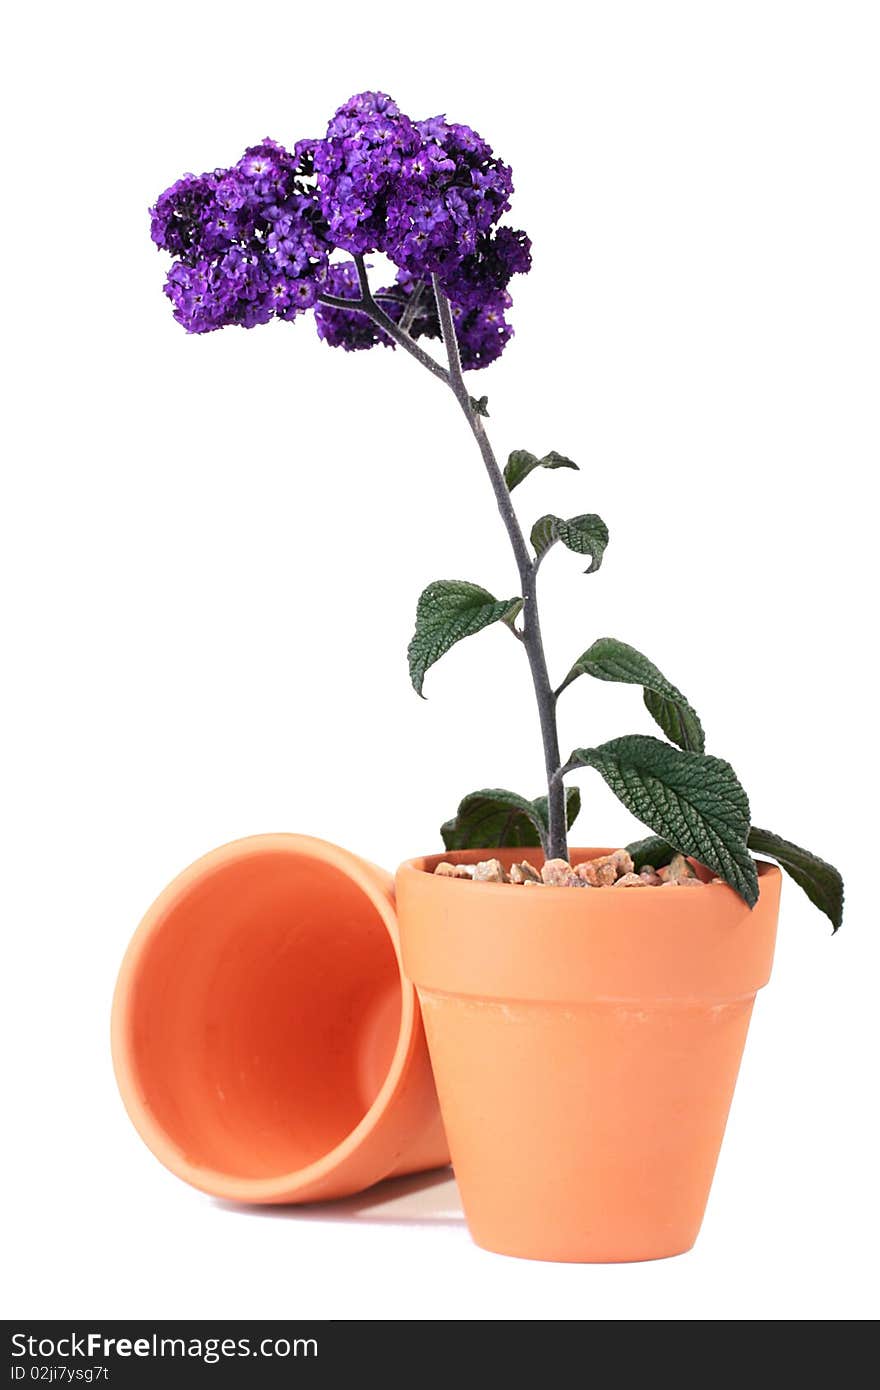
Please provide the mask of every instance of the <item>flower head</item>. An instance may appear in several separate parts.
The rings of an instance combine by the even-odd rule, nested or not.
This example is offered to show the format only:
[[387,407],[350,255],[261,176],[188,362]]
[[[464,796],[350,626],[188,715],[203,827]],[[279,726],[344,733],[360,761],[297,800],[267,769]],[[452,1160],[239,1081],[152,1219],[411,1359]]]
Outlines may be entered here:
[[177,320],[192,333],[237,324],[247,327],[275,318],[290,319],[315,306],[318,334],[332,345],[355,351],[392,341],[364,314],[320,303],[321,292],[344,298],[358,294],[354,263],[328,264],[334,248],[356,255],[384,252],[398,268],[397,283],[376,294],[388,313],[416,338],[440,335],[431,281],[434,276],[454,307],[464,367],[480,367],[497,357],[512,334],[505,316],[510,303],[506,288],[512,276],[530,269],[530,243],[525,233],[498,224],[510,205],[512,172],[473,129],[440,116],[413,122],[386,93],[364,91],[337,109],[322,140],[299,140],[291,152],[270,138],[248,148],[234,166],[180,179],[160,196],[151,212],[153,241],[176,258],[165,284]]
[[513,185],[509,168],[495,157],[489,145],[469,127],[449,122],[442,116],[415,124],[421,143],[419,151],[404,165],[388,207],[386,242],[382,248],[399,267],[426,280],[436,274],[445,288],[452,285],[454,275],[462,260],[474,254],[481,239],[486,237],[508,207]]
[[321,208],[335,246],[359,255],[381,250],[402,270],[426,281],[436,274],[448,294],[466,298],[469,307],[477,307],[484,296],[505,287],[512,275],[530,267],[526,234],[495,227],[508,208],[513,186],[510,168],[494,156],[490,146],[469,126],[448,122],[443,115],[413,123],[385,93],[365,92],[354,97],[336,112],[314,154]]
[[328,126],[326,137],[315,146],[314,159],[321,209],[334,244],[341,249],[356,254],[370,253],[382,248],[386,233],[387,205],[404,165],[420,148],[420,138],[412,123],[386,93],[366,92],[355,96],[338,109]]
[[318,282],[326,271],[329,249],[312,179],[313,142],[304,142],[292,154],[273,140],[250,147],[234,167],[195,177],[188,174],[160,196],[151,212],[153,240],[177,258],[168,275],[165,290],[174,308],[174,316],[189,332],[203,332],[233,324],[251,327],[275,317],[290,319],[316,304]]

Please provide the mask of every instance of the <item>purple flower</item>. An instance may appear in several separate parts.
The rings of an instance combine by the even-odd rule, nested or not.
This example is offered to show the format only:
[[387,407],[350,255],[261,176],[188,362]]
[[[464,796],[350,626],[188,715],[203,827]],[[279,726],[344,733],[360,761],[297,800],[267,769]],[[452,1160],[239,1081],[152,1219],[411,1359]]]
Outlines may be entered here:
[[[513,185],[509,168],[495,158],[489,145],[468,127],[450,123],[440,116],[415,124],[423,145],[403,166],[392,195],[388,198],[387,235],[381,247],[399,267],[424,280],[436,274],[451,288],[455,284],[456,272],[462,261],[476,253],[480,239],[488,235],[508,207]],[[491,289],[501,288],[498,274],[492,275]]]
[[244,206],[248,200],[248,191],[245,181],[230,174],[218,181],[214,190],[214,197],[217,203],[227,213],[236,211]]
[[463,238],[458,242],[459,256],[450,258],[438,273],[443,290],[455,304],[470,309],[484,307],[499,292],[505,289],[513,274],[527,272],[531,265],[530,240],[524,232],[502,227],[487,235],[475,236],[468,244],[466,251]]
[[499,290],[480,307],[468,310],[453,305],[453,312],[462,363],[464,369],[479,369],[488,365],[499,357],[513,334],[513,330],[506,319],[505,312],[512,304],[511,298],[505,290]]
[[197,178],[187,175],[160,196],[151,212],[153,241],[177,257],[166,280],[166,292],[173,305],[174,317],[189,331],[199,333],[235,324],[249,328],[275,317],[290,319],[315,305],[318,285],[326,270],[330,247],[318,204],[312,166],[314,142],[300,142],[293,155],[273,140],[249,148],[233,169],[220,169]]
[[336,246],[351,253],[364,254],[380,249],[386,233],[387,201],[396,186],[404,163],[420,149],[420,137],[410,121],[386,93],[366,92],[353,97],[337,111],[329,124],[326,138],[316,146],[314,156],[321,210]]
[[151,210],[151,236],[156,245],[176,255],[197,259],[203,243],[206,225],[217,210],[214,195],[217,179],[215,175],[205,174],[198,178],[187,173],[161,195]]

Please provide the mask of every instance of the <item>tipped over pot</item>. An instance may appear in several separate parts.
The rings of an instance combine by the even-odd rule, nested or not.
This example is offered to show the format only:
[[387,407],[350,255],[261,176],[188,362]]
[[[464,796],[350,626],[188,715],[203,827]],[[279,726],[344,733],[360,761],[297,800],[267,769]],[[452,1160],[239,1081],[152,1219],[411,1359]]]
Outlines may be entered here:
[[112,1015],[112,1048],[117,1080],[130,1117],[148,1147],[171,1171],[200,1190],[232,1201],[260,1204],[306,1202],[349,1195],[383,1179],[447,1164],[448,1156],[415,993],[401,971],[391,877],[381,869],[327,842],[301,835],[269,834],[242,839],[209,853],[178,876],[150,907],[128,949],[117,982]]

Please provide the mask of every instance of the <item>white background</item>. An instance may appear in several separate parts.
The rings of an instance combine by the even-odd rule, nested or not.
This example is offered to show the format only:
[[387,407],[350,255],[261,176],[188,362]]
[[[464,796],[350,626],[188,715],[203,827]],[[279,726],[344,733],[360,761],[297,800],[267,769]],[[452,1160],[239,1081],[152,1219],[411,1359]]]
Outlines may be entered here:
[[[860,1319],[873,1315],[876,1239],[876,744],[867,719],[876,702],[878,258],[878,12],[872,3],[543,3],[532,13],[506,5],[386,3],[373,18],[356,6],[83,3],[18,6],[7,47],[4,196],[7,435],[3,509],[3,757],[5,1120],[8,1316]],[[158,889],[199,853],[242,834],[289,828],[329,838],[387,865],[438,846],[437,828],[467,789],[490,784],[541,791],[540,749],[521,650],[500,628],[462,645],[427,677],[425,704],[411,692],[404,659],[418,591],[434,577],[463,577],[511,593],[514,574],[487,483],[451,397],[401,354],[342,355],[318,342],[310,321],[187,338],[160,293],[166,263],[149,241],[146,206],[181,173],[233,162],[250,142],[319,134],[337,104],[368,86],[389,90],[417,118],[443,110],[477,128],[515,168],[515,221],[534,237],[534,272],[514,284],[516,338],[499,364],[471,379],[489,397],[496,446],[571,453],[582,472],[535,475],[516,495],[523,516],[599,510],[613,534],[601,573],[584,579],[575,556],[553,555],[542,576],[548,654],[557,674],[598,635],[614,634],[646,651],[698,706],[713,750],[731,759],[750,792],[754,818],[838,862],[848,878],[848,916],[838,937],[792,886],[786,888],[775,977],[759,1002],[706,1222],[695,1251],[674,1261],[627,1267],[542,1266],[494,1257],[470,1245],[451,1183],[306,1213],[234,1212],[189,1190],[158,1166],[131,1129],[114,1089],[107,1038],[112,982],[130,932]],[[563,747],[652,728],[636,691],[579,681],[562,708]],[[639,829],[591,773],[577,843],[625,842]]]

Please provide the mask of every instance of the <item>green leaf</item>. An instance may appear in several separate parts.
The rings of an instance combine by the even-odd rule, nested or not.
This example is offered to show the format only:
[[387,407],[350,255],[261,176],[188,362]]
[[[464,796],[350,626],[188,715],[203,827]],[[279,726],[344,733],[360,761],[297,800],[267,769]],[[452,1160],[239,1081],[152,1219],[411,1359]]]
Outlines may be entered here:
[[457,642],[498,621],[511,623],[523,605],[521,597],[500,601],[480,586],[464,581],[437,581],[427,586],[418,600],[415,631],[408,648],[409,672],[415,691],[421,696],[424,677],[428,669]]
[[594,514],[584,514],[565,520],[549,514],[540,518],[532,528],[531,541],[539,561],[556,541],[560,541],[569,549],[579,554],[591,556],[591,562],[585,573],[598,571],[609,537],[608,529],[600,517]]
[[[750,850],[776,860],[813,902],[830,919],[835,933],[841,924],[844,898],[844,887],[842,877],[837,869],[808,851],[768,831],[752,826],[748,832],[747,843]],[[652,836],[628,845],[627,849],[634,861],[637,870],[647,863],[657,868],[669,862],[675,852],[674,848],[663,839]]]
[[651,736],[636,735],[620,737],[596,748],[574,750],[566,769],[584,765],[598,770],[613,792],[634,815],[683,854],[693,856],[728,882],[753,907],[758,895],[757,873],[746,843],[751,818],[747,796],[730,765],[721,759],[696,752],[679,750]]
[[485,418],[489,418],[488,405],[488,396],[485,395],[479,398],[469,397],[469,404],[474,414]]
[[[446,850],[512,847],[539,847],[543,842],[550,824],[546,795],[530,801],[512,792],[501,789],[484,789],[470,794],[461,801],[456,816],[440,827]],[[568,827],[572,824],[580,808],[580,793],[578,788],[566,788],[566,811]]]
[[583,673],[601,680],[641,685],[644,689],[644,701],[649,711],[668,738],[684,749],[703,753],[705,746],[704,733],[697,714],[679,690],[667,680],[651,661],[634,648],[614,638],[600,638],[575,663],[559,688],[558,695]]
[[764,854],[776,860],[806,894],[812,903],[830,919],[834,933],[840,927],[843,913],[844,889],[842,876],[836,868],[810,852],[768,831],[752,826],[748,836],[748,847],[757,853]]
[[516,450],[510,454],[504,470],[504,479],[510,492],[538,467],[553,469],[565,468],[578,470],[578,465],[556,451],[552,451],[540,458],[526,450]]
[[676,852],[674,848],[659,836],[650,836],[631,843],[625,847],[633,860],[636,873],[646,865],[650,865],[656,869],[669,863]]

